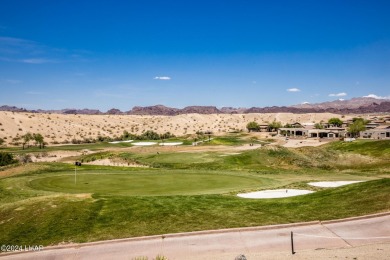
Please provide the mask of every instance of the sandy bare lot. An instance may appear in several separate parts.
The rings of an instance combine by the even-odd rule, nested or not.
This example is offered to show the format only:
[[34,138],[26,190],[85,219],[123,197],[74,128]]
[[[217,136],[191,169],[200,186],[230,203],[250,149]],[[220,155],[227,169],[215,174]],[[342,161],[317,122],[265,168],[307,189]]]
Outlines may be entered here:
[[[41,133],[49,144],[56,142],[72,141],[72,139],[81,140],[85,138],[97,138],[99,135],[112,137],[121,136],[124,130],[136,134],[140,134],[144,131],[149,130],[155,131],[159,133],[170,132],[178,136],[189,134],[194,134],[198,131],[205,131],[210,130],[217,135],[236,130],[242,130],[246,131],[246,125],[248,122],[255,121],[261,124],[269,123],[275,120],[280,121],[284,124],[297,122],[304,123],[314,123],[322,120],[326,121],[333,117],[340,117],[340,115],[328,113],[313,113],[303,114],[281,113],[257,114],[212,114],[208,115],[194,114],[186,114],[175,116],[149,116],[127,115],[73,115],[51,114],[39,114],[19,112],[12,112],[0,111],[0,138],[4,138],[7,143],[10,143],[14,137],[23,135],[28,132],[35,133]],[[352,118],[352,115],[347,115],[344,119]],[[262,133],[267,137],[268,133]]]

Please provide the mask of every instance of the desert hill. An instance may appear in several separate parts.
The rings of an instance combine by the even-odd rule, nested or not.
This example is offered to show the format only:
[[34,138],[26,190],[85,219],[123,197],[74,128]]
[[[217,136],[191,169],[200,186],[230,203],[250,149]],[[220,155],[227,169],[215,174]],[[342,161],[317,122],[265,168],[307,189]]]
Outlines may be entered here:
[[390,99],[378,99],[370,97],[361,97],[359,98],[353,98],[349,100],[338,100],[314,104],[302,104],[290,106],[253,107],[249,108],[243,108],[223,107],[220,109],[214,106],[188,106],[181,109],[169,107],[163,105],[145,106],[134,106],[131,110],[123,112],[118,109],[113,108],[104,113],[96,109],[72,109],[50,110],[29,110],[12,106],[0,106],[0,111],[28,112],[35,113],[77,114],[90,115],[125,115],[165,115],[169,116],[194,113],[201,114],[239,114],[262,113],[330,113],[347,114],[370,113],[386,113],[390,112]]
[[[333,117],[340,117],[340,115],[329,113],[310,113],[304,114],[282,113],[271,113],[259,114],[255,113],[245,114],[184,114],[171,116],[155,115],[93,115],[59,114],[19,112],[8,111],[0,111],[0,138],[4,139],[8,144],[16,137],[24,135],[28,132],[35,133],[41,133],[49,144],[70,142],[74,139],[78,140],[95,139],[99,136],[104,136],[113,138],[121,136],[124,130],[134,134],[141,134],[148,130],[152,130],[160,134],[167,132],[173,133],[178,136],[195,134],[198,131],[211,131],[217,135],[221,135],[231,131],[235,131],[246,130],[247,123],[251,121],[266,124],[275,120],[280,121],[284,124],[297,122],[306,123],[313,123],[327,120]],[[352,118],[352,115],[346,115],[344,119]]]

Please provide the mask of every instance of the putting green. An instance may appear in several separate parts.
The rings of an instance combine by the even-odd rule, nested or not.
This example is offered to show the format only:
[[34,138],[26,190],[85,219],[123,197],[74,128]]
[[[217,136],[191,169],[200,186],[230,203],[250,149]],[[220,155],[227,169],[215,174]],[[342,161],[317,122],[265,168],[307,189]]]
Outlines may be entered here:
[[29,182],[29,186],[35,189],[41,190],[71,193],[87,193],[110,194],[133,196],[152,196],[175,195],[217,194],[246,189],[260,188],[267,181],[260,178],[248,176],[240,176],[224,174],[204,174],[182,173],[158,173],[126,174],[104,174],[84,173],[77,176],[77,183],[75,184],[74,175],[59,175],[35,179]]

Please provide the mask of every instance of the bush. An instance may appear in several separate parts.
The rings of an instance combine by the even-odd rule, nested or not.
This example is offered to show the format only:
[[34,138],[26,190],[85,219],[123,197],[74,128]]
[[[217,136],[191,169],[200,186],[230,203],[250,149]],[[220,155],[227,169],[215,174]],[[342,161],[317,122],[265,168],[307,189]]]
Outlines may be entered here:
[[19,161],[24,164],[32,162],[31,155],[27,154],[23,154],[22,156],[21,154],[18,158]]
[[3,152],[0,152],[0,166],[4,166],[15,163],[16,161],[13,156],[12,154]]

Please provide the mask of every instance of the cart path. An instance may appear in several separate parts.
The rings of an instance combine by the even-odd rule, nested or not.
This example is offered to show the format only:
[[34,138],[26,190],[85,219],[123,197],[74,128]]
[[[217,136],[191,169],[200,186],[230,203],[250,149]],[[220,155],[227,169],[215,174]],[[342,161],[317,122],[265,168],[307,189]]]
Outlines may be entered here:
[[[171,260],[178,259],[233,259],[238,255],[243,254],[250,259],[285,258],[308,259],[314,255],[304,256],[311,252],[315,255],[327,249],[342,248],[346,250],[354,250],[367,252],[369,245],[378,245],[378,247],[373,247],[369,253],[372,259],[381,259],[390,253],[390,212],[364,218],[350,219],[338,221],[314,222],[286,225],[220,230],[177,234],[128,239],[105,241],[91,243],[70,245],[60,248],[46,247],[43,251],[1,255],[3,259],[117,259],[131,259],[141,256],[146,256],[150,259],[154,259],[158,254],[163,255]],[[291,251],[291,232],[293,233],[295,255]],[[325,256],[330,257],[329,253]]]

